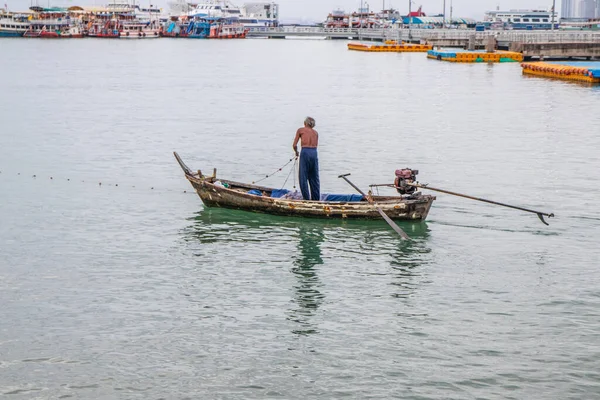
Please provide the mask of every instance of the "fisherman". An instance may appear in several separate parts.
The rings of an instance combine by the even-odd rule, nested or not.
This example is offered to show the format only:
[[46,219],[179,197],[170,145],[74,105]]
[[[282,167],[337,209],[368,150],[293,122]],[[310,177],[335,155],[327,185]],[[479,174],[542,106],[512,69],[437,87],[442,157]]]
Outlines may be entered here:
[[[318,143],[318,132],[314,129],[315,125],[315,121],[312,117],[307,117],[304,122],[304,127],[298,129],[293,143],[293,147],[296,157],[300,156],[299,169],[299,183],[304,200],[320,201],[320,189],[319,172],[317,151]],[[301,143],[301,153],[298,152],[297,146],[300,139]]]

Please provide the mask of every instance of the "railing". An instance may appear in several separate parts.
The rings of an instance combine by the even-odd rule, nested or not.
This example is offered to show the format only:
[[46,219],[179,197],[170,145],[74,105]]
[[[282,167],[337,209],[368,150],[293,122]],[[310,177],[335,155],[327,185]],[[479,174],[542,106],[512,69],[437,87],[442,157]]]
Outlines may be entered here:
[[535,32],[521,33],[511,32],[509,33],[503,33],[498,36],[498,41],[510,42],[529,43],[600,43],[600,32],[557,32],[553,33],[543,32]]
[[359,30],[352,28],[331,28],[309,27],[250,27],[248,32],[254,33],[277,34],[321,34],[325,35],[330,34],[347,34],[351,35],[356,33]]
[[392,39],[401,40],[419,40],[435,42],[437,40],[468,40],[474,36],[476,41],[481,41],[490,36],[495,36],[499,42],[542,43],[600,43],[600,32],[577,32],[555,31],[480,31],[457,29],[383,28],[375,29],[306,27],[287,26],[283,27],[250,27],[249,31],[251,35],[260,36],[276,36],[280,35],[299,36],[343,36],[380,40]]

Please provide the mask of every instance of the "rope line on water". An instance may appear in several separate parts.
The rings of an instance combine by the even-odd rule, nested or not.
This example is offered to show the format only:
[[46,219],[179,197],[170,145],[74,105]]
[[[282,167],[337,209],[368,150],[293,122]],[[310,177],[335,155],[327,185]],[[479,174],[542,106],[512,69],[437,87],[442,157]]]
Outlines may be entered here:
[[[106,180],[102,181],[96,180],[92,178],[82,179],[80,177],[75,179],[46,175],[39,175],[35,174],[31,175],[22,174],[18,171],[15,175],[24,178],[28,177],[33,181],[41,181],[45,179],[59,183],[64,181],[76,184],[78,183],[82,183],[86,185],[92,185],[99,188],[105,187],[126,188],[131,188],[139,190],[142,189],[149,189],[156,192],[169,192],[176,193],[176,192],[188,194],[196,194],[195,190],[184,190],[168,188],[163,188],[144,184],[136,186],[129,183],[108,183]],[[7,174],[0,170],[0,176],[9,176],[14,174]]]

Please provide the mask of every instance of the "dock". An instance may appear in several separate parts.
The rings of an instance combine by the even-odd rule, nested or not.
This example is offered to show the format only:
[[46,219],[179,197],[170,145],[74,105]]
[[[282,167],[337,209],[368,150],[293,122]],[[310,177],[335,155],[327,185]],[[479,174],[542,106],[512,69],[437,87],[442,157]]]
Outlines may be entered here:
[[598,62],[526,62],[521,64],[523,70],[523,74],[548,78],[589,83],[596,84],[600,84],[600,61]]
[[463,51],[451,50],[430,50],[427,54],[427,58],[443,61],[462,63],[493,63],[516,62],[523,62],[523,56],[521,53],[505,51],[500,51],[488,52],[481,50],[467,50]]
[[433,49],[433,45],[422,44],[400,43],[393,41],[387,41],[382,44],[360,43],[348,43],[348,49],[350,50],[368,52],[400,52],[398,53],[407,52],[426,52]]
[[355,28],[328,28],[313,26],[284,26],[275,28],[269,27],[252,27],[248,33],[248,37],[285,39],[286,38],[318,38],[384,42],[388,40],[393,40],[399,43],[406,43],[425,44],[446,48],[450,47],[467,48],[472,44],[477,48],[484,48],[490,37],[494,37],[498,49],[523,53],[526,60],[531,59],[568,58],[585,58],[600,57],[600,31],[482,31],[477,31],[466,29],[425,29],[414,27],[400,27],[363,29]]

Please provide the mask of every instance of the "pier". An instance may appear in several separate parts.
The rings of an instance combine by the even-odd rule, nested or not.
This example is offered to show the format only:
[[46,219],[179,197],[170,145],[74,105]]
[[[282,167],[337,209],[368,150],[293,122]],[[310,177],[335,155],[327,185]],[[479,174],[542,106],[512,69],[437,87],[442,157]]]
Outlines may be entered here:
[[393,40],[400,42],[427,44],[439,47],[455,47],[466,48],[473,45],[477,48],[484,48],[489,37],[494,37],[497,43],[497,49],[522,52],[526,59],[535,58],[587,58],[600,57],[600,31],[491,31],[477,32],[473,30],[453,29],[390,28],[386,29],[333,28],[313,27],[283,26],[275,28],[259,27],[250,29],[247,37],[262,38],[314,38],[337,39],[372,41],[382,41]]

